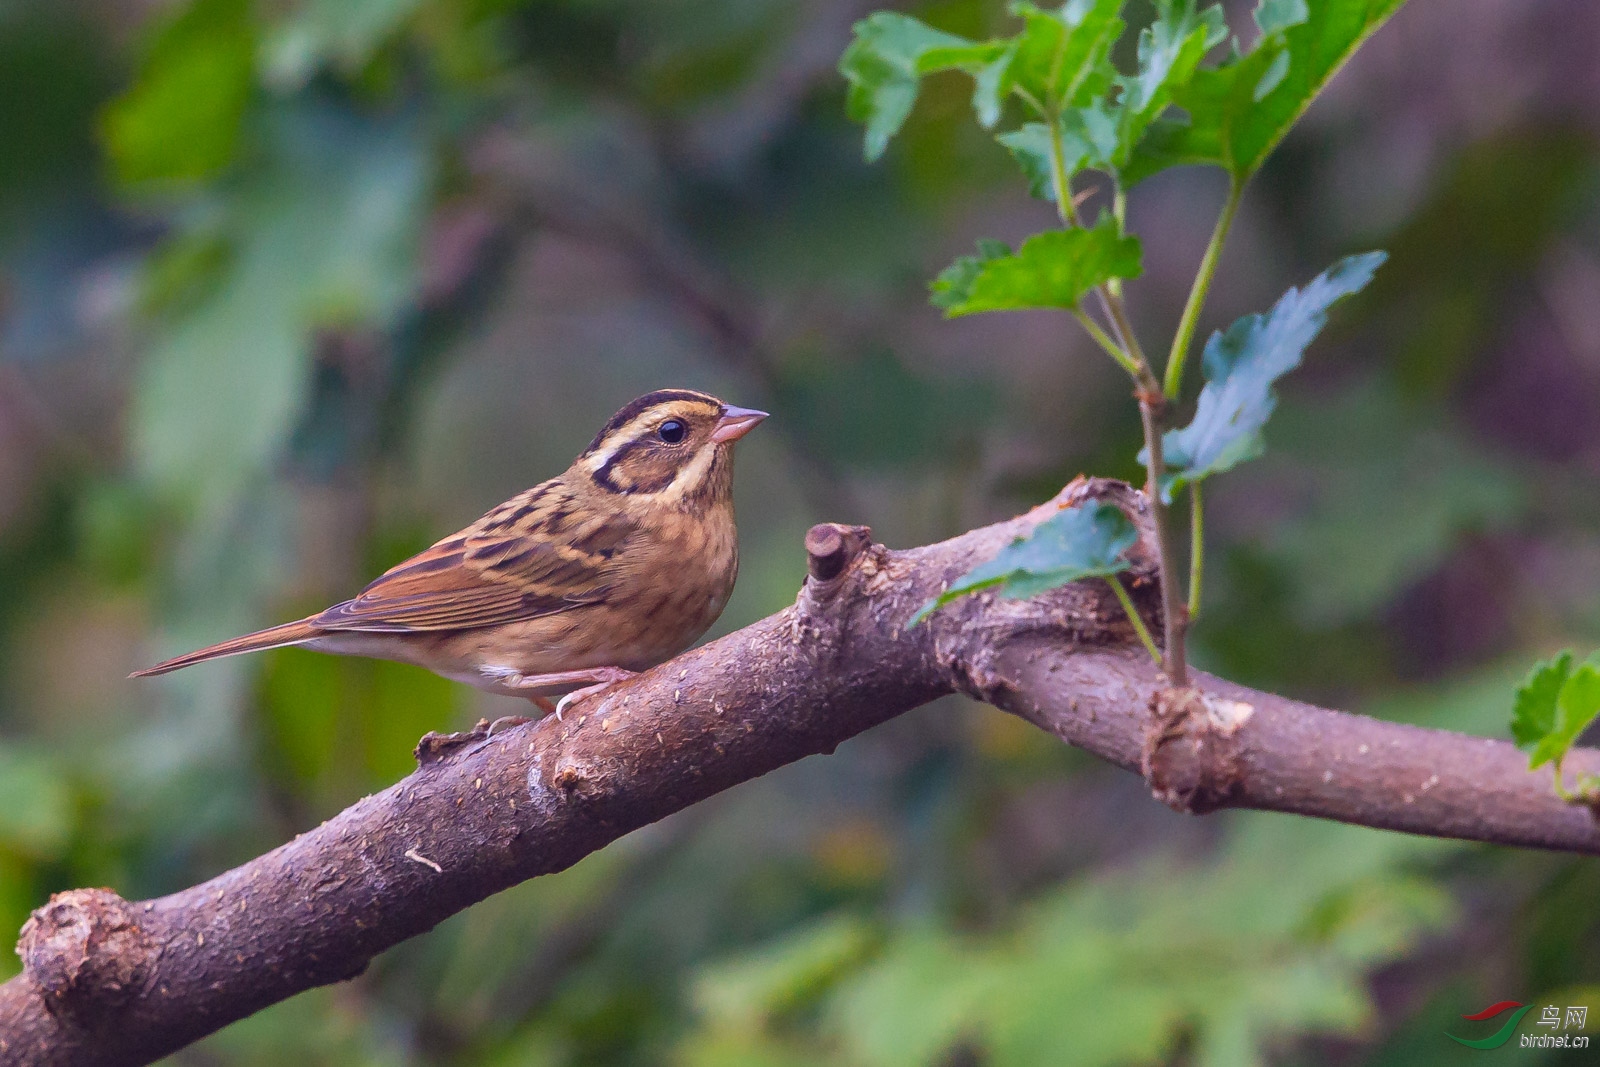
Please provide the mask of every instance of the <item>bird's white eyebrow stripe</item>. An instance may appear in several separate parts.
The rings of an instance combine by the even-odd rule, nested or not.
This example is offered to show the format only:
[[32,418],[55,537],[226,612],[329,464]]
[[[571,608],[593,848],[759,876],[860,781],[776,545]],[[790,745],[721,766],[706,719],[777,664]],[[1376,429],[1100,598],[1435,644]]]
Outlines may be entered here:
[[610,464],[618,452],[638,441],[644,435],[635,429],[648,431],[656,413],[654,408],[643,412],[607,435],[607,445],[589,453],[584,459],[585,465],[592,475],[597,473]]

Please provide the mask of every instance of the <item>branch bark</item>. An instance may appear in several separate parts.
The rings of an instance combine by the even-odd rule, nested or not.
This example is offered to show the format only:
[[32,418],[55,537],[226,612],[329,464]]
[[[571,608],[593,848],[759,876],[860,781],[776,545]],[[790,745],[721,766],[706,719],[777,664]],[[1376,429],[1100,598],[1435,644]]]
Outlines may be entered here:
[[[1166,690],[1105,582],[1080,582],[1026,602],[968,596],[908,631],[905,620],[946,584],[1060,507],[1100,498],[1124,508],[1146,533],[1130,553],[1129,587],[1143,615],[1158,618],[1157,576],[1145,498],[1122,483],[1080,478],[1032,513],[936,545],[894,553],[874,544],[863,527],[817,526],[806,539],[811,573],[794,606],[605,692],[556,720],[422,739],[417,772],[262,857],[195,887],[159,899],[129,904],[108,888],[61,892],[29,920],[18,946],[25,972],[0,987],[0,1065],[119,1065],[147,1063],[294,992],[358,975],[376,954],[505,887],[570,865],[628,832],[806,755],[830,752],[842,741],[915,706],[952,692],[971,693],[1148,779],[1158,798],[1192,813],[1229,805],[1292,812],[1400,831],[1600,854],[1600,827],[1589,810],[1563,803],[1508,743],[1388,723],[1304,704],[1196,673],[1193,689]],[[1570,757],[1573,771],[1600,772],[1600,753],[1585,749]]]

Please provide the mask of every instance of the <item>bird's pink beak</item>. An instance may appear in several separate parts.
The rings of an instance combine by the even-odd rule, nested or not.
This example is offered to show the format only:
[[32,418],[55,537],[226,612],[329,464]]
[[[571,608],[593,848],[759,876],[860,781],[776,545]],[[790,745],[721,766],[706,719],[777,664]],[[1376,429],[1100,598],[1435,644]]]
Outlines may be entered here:
[[711,440],[718,443],[725,443],[737,440],[746,434],[767,417],[768,412],[731,406],[726,407],[711,435]]

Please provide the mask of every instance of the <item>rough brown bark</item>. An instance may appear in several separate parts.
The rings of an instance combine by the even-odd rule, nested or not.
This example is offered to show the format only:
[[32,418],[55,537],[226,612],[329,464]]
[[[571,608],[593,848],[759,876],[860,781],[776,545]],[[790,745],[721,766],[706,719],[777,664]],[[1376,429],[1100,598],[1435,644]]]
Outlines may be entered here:
[[[60,893],[31,919],[18,946],[26,971],[0,987],[0,1064],[144,1064],[296,991],[357,975],[376,954],[512,883],[561,869],[630,831],[808,754],[830,752],[843,740],[942,694],[965,692],[1019,714],[1067,741],[1148,777],[1156,796],[1186,811],[1238,806],[1294,812],[1401,831],[1600,854],[1600,830],[1590,812],[1555,798],[1548,775],[1528,773],[1523,757],[1507,743],[1403,726],[1322,709],[1196,674],[1194,690],[1166,690],[1104,583],[1089,580],[1025,602],[980,595],[956,602],[908,631],[906,620],[946,584],[1057,508],[1091,498],[1116,502],[1148,530],[1144,498],[1121,483],[1081,479],[1030,514],[929,547],[894,553],[872,543],[863,527],[818,527],[806,539],[811,574],[794,606],[614,688],[556,719],[422,741],[417,772],[283,846],[203,884],[160,899],[130,904],[106,889]],[[1147,536],[1131,552],[1130,587],[1143,612],[1156,615],[1155,569]],[[1575,770],[1600,771],[1600,754],[1583,750],[1570,759]]]

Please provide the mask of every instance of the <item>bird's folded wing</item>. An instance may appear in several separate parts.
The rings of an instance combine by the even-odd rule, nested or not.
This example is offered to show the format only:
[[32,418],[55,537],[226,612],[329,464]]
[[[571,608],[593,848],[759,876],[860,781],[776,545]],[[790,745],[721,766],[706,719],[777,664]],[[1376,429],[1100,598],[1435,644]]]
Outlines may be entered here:
[[483,627],[535,618],[602,600],[608,591],[609,560],[625,538],[625,530],[598,524],[581,537],[557,536],[547,528],[483,530],[480,526],[437,544],[386,572],[353,599],[332,607],[307,621],[322,629],[368,631],[433,631]]

